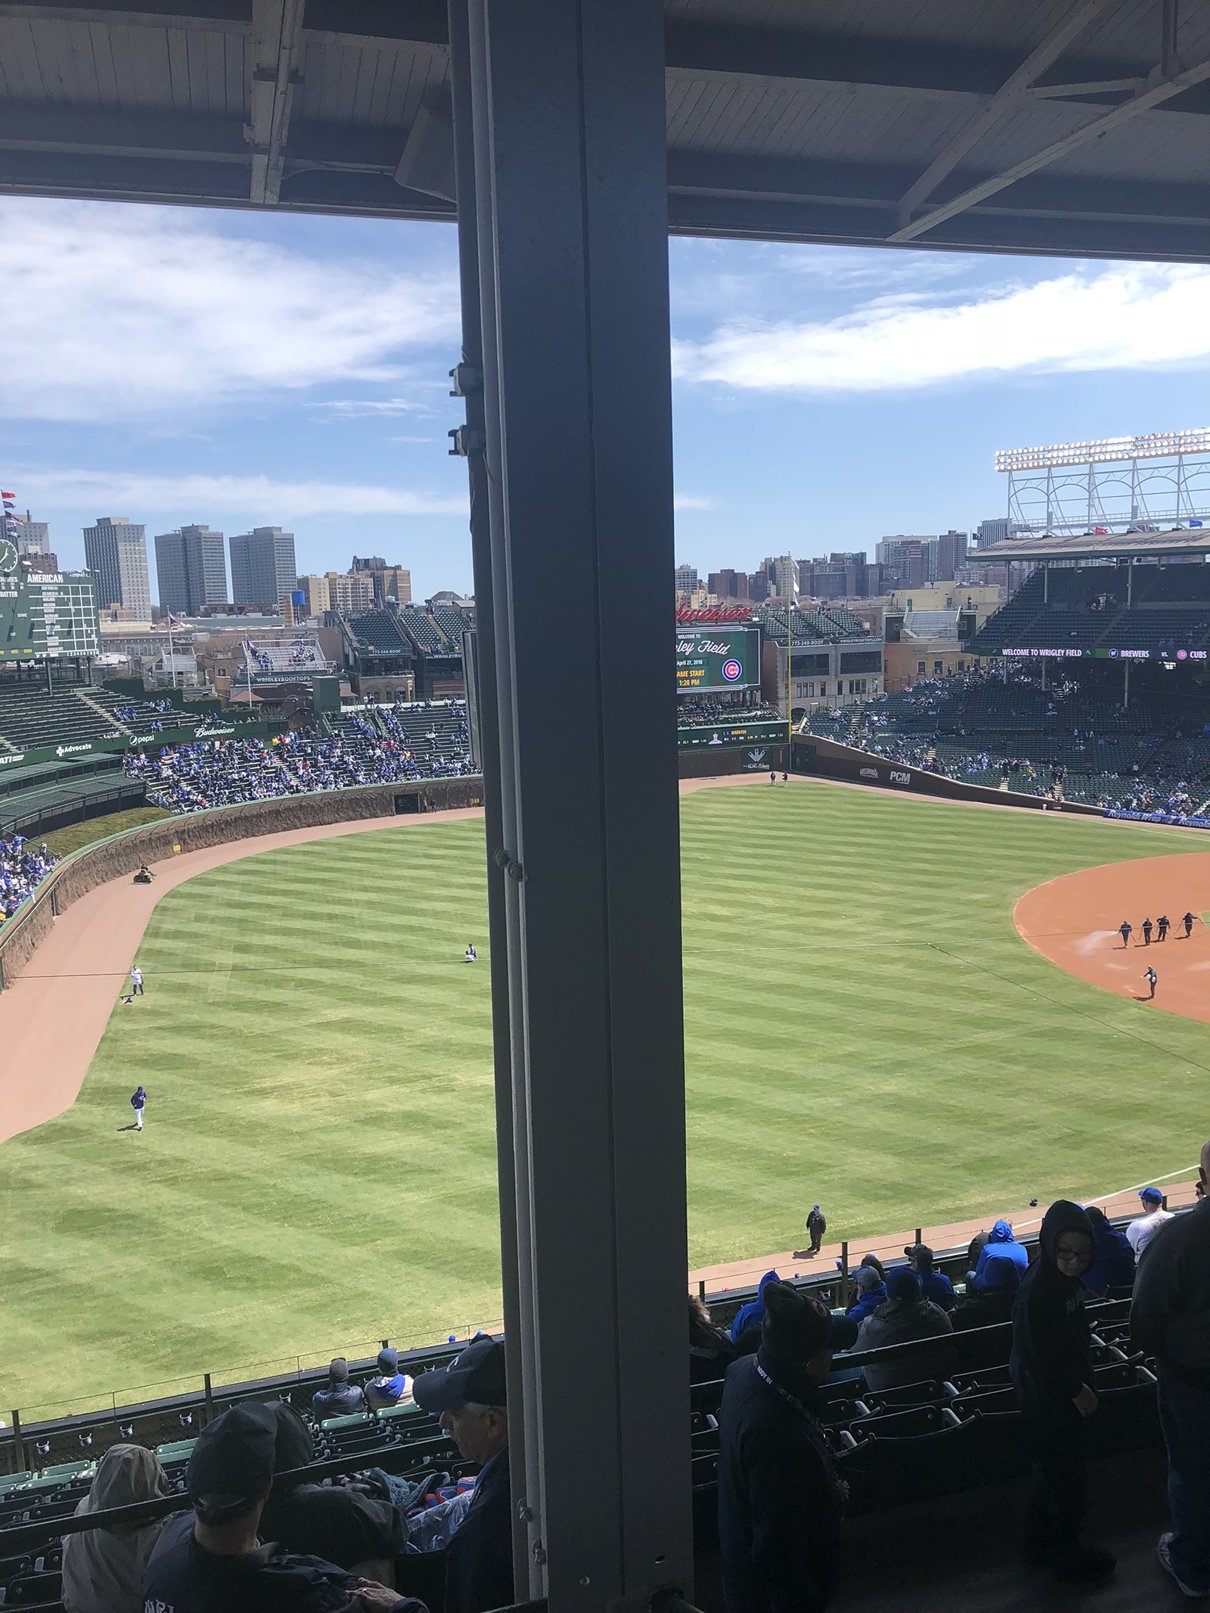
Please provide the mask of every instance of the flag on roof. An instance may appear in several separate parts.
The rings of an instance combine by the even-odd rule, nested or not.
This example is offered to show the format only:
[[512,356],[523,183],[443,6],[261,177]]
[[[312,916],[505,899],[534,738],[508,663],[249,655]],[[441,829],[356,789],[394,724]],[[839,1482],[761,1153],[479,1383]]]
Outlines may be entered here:
[[1204,522],[1200,519],[1192,519],[1188,522],[1189,528],[1203,528]]
[[1108,535],[1108,529],[1103,526],[1094,527],[1094,535]]
[[0,499],[7,500],[15,500],[15,494],[9,491],[0,489]]

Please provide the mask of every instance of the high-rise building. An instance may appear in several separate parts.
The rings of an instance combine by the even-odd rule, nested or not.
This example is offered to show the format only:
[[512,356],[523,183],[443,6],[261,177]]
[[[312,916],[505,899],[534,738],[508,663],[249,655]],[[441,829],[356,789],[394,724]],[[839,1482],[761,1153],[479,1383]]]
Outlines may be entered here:
[[699,585],[699,574],[694,566],[684,563],[680,563],[675,567],[674,582],[674,591],[677,596],[690,596],[696,591]]
[[297,586],[294,534],[285,532],[279,527],[257,527],[247,533],[230,536],[232,601],[237,605],[258,605],[275,610]]
[[372,609],[376,603],[374,579],[370,573],[363,570],[345,574],[332,572],[322,575],[303,575],[298,578],[298,588],[306,595],[307,617],[317,616],[330,609],[347,613],[359,613]]
[[708,574],[707,591],[720,600],[746,600],[748,596],[748,574],[729,568],[725,568],[719,571]]
[[763,569],[749,575],[748,580],[748,596],[751,601],[760,602],[768,599],[770,595],[770,585],[767,573]]
[[223,533],[212,529],[206,524],[194,524],[154,537],[159,603],[166,610],[187,614],[197,614],[206,605],[226,603],[229,599]]
[[151,617],[151,597],[144,525],[131,523],[125,516],[113,517],[98,517],[95,526],[84,529],[86,568],[96,575],[98,607],[103,610],[112,606],[121,606],[133,620],[149,621]]
[[391,601],[399,605],[411,604],[412,598],[410,570],[394,565],[390,565],[381,557],[361,557],[353,556],[351,574],[366,574],[372,578],[375,604],[384,605]]
[[930,581],[953,581],[956,569],[965,563],[968,543],[968,534],[951,530],[937,537],[934,543],[930,543]]
[[1007,518],[995,518],[982,521],[978,527],[975,548],[984,549],[1018,535],[1022,529]]
[[49,554],[49,532],[48,523],[32,521],[28,511],[25,516],[16,516],[16,531],[13,535],[19,556],[29,558]]
[[768,580],[770,597],[786,600],[800,591],[799,562],[785,555],[772,557],[766,557],[761,564],[761,569]]

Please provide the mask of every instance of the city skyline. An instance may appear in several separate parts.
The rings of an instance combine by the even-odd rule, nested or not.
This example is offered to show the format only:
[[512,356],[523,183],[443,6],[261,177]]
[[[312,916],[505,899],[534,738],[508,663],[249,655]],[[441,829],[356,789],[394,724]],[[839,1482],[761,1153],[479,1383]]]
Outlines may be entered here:
[[[355,552],[385,553],[411,571],[416,597],[472,589],[465,466],[449,455],[448,433],[464,416],[446,377],[460,350],[454,231],[423,224],[8,198],[0,203],[0,295],[22,314],[11,330],[9,370],[23,379],[0,398],[4,429],[3,482],[49,531],[64,567],[83,564],[82,531],[101,509],[125,510],[151,534],[203,523],[230,534],[274,523],[295,533],[298,573],[321,575]],[[966,530],[1007,514],[1007,482],[993,468],[997,449],[1165,430],[1202,417],[1202,374],[1210,360],[1210,268],[679,239],[669,242],[678,552],[706,572],[771,553],[867,553],[884,534]]]

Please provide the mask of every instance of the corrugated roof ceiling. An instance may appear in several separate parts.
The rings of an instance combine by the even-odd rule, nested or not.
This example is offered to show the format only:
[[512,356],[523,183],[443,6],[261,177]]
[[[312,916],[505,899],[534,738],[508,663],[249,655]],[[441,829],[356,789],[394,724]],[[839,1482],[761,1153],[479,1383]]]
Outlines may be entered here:
[[[1162,0],[699,0],[667,0],[670,223],[675,232],[866,243],[913,239],[918,245],[1210,259],[1210,4],[1181,0],[1175,33],[1165,34]],[[0,192],[181,200],[416,217],[451,217],[445,8],[441,0],[165,0],[117,0],[87,7],[56,0],[0,0]]]

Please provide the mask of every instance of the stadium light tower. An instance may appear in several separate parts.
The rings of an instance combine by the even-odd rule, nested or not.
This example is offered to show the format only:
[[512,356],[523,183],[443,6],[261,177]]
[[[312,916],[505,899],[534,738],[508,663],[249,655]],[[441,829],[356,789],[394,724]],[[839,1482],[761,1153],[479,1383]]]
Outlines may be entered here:
[[1210,426],[1135,436],[1122,436],[1000,451],[995,454],[995,470],[1008,476],[1008,519],[1016,531],[1064,533],[1201,523],[1210,518]]

